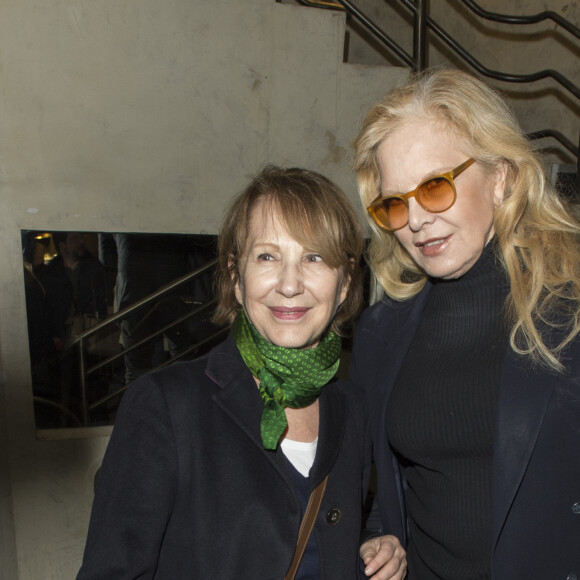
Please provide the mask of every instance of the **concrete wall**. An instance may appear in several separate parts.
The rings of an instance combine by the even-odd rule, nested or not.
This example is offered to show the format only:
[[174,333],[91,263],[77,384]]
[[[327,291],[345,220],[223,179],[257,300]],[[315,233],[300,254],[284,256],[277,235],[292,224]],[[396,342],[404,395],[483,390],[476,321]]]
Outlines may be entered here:
[[349,144],[366,109],[408,71],[384,67],[343,65],[344,15],[279,4],[269,0],[70,0],[3,0],[0,25],[0,321],[0,580],[67,580],[74,577],[80,563],[92,497],[93,478],[108,440],[109,429],[36,434],[34,430],[20,239],[20,229],[100,231],[216,233],[225,203],[267,162],[316,168],[337,181],[355,201],[354,180],[349,169]]

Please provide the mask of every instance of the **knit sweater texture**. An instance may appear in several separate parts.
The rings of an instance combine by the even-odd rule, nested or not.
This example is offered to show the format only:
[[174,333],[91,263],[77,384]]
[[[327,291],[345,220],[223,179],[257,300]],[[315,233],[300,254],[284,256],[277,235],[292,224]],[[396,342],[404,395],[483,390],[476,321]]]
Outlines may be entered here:
[[411,542],[408,548],[409,580],[454,579],[482,580],[490,578],[491,540],[491,476],[495,418],[500,373],[508,339],[503,307],[508,290],[505,274],[495,256],[491,241],[471,269],[458,280],[435,280],[418,328],[405,359],[390,397],[387,412],[387,433],[390,444],[400,459],[408,483],[407,500]]

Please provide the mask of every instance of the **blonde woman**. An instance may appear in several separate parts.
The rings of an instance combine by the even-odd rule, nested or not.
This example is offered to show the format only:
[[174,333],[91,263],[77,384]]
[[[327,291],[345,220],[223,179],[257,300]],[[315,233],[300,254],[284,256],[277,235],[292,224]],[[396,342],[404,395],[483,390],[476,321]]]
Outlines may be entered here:
[[[409,579],[580,579],[580,306],[580,226],[544,176],[539,159],[502,98],[478,79],[456,70],[436,70],[413,78],[370,110],[356,142],[355,165],[361,198],[373,230],[368,259],[387,296],[365,312],[357,325],[350,379],[364,392],[371,426],[378,479],[375,534],[395,534],[407,549]],[[372,539],[360,548],[370,576],[381,562],[381,539]]]

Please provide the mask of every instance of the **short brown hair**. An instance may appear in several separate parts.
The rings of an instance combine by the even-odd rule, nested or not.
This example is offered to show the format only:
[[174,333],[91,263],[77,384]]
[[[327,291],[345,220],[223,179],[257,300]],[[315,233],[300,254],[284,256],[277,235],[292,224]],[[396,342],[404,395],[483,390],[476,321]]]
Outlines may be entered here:
[[245,190],[234,199],[225,216],[218,240],[218,256],[217,287],[218,303],[213,319],[217,324],[230,324],[240,308],[235,296],[235,288],[239,278],[239,262],[245,251],[251,214],[258,201],[264,199],[279,211],[280,218],[291,236],[304,247],[320,254],[323,260],[332,268],[342,268],[349,286],[346,298],[331,324],[331,330],[338,333],[355,318],[361,307],[363,290],[360,264],[363,242],[360,223],[354,210],[345,195],[335,184],[319,173],[301,168],[281,168],[269,165],[255,177]]

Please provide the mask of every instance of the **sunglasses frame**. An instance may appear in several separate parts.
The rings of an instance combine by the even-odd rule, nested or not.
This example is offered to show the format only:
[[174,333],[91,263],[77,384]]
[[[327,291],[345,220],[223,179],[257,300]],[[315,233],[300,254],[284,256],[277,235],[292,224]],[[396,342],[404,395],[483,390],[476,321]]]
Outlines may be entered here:
[[[442,174],[432,176],[424,180],[413,190],[407,193],[388,196],[383,198],[381,193],[367,208],[367,210],[377,225],[384,230],[390,232],[395,232],[405,227],[408,223],[408,214],[409,198],[414,197],[422,208],[430,213],[441,213],[451,208],[456,201],[457,195],[454,179],[469,167],[476,161],[472,157],[450,171]],[[450,184],[453,192],[453,200],[449,206],[442,210],[433,211],[423,205],[417,196],[417,192],[427,183],[434,179],[443,179]],[[400,199],[407,207],[407,221],[401,226],[397,228],[391,228],[383,224],[376,215],[376,211],[383,203],[386,199]]]

